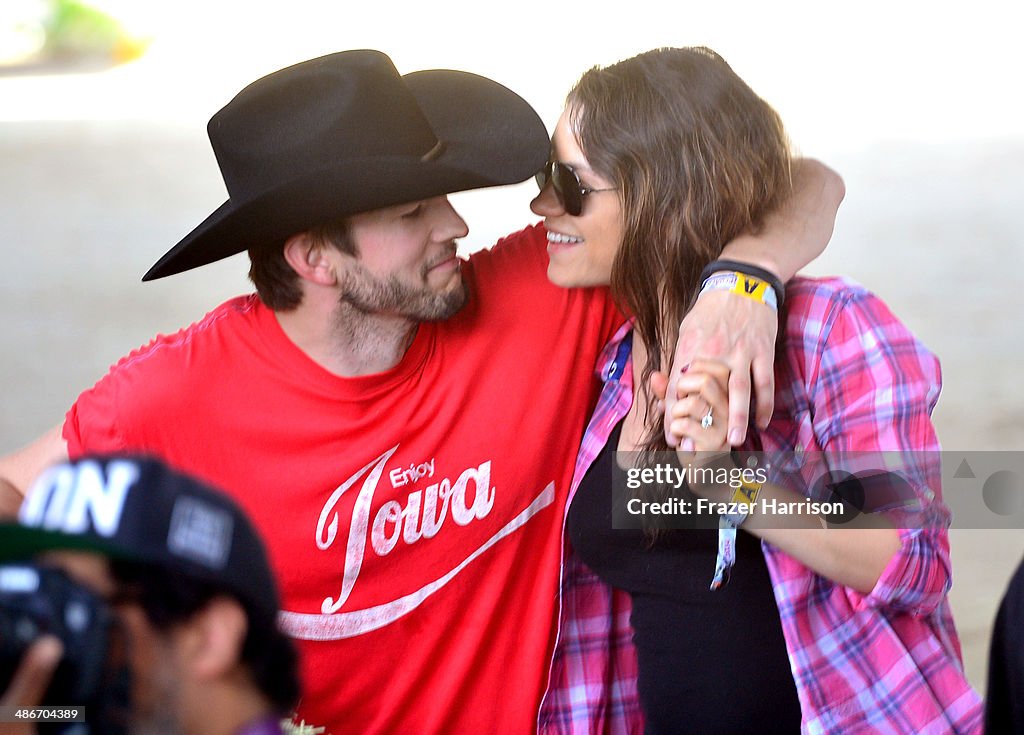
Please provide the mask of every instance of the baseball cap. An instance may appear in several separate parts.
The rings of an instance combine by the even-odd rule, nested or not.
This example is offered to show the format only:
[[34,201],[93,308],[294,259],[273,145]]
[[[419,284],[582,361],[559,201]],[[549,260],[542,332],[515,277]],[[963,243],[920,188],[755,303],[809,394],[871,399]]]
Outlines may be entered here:
[[89,456],[50,467],[35,481],[20,509],[17,523],[0,523],[0,560],[26,560],[40,552],[58,549],[92,551],[114,558],[149,564],[201,581],[233,594],[264,615],[276,615],[279,605],[277,590],[261,537],[243,511],[227,495],[151,457],[134,455]]

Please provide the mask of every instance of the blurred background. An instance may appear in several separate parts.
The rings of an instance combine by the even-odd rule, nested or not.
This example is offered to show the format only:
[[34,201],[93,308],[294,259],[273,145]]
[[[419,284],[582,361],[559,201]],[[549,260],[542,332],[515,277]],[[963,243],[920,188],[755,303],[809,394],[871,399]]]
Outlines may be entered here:
[[[438,67],[465,69],[496,78],[529,99],[552,128],[568,88],[584,70],[658,46],[706,45],[715,49],[783,116],[797,150],[826,162],[843,175],[848,191],[829,250],[808,272],[849,274],[881,295],[943,361],[944,388],[935,419],[946,450],[1024,450],[1024,394],[1019,375],[1024,362],[1019,296],[1024,289],[1024,105],[1019,89],[1024,53],[1017,39],[1019,2],[982,0],[966,3],[867,0],[854,4],[808,2],[628,2],[605,11],[599,3],[513,2],[364,3],[359,9],[331,1],[253,2],[118,0],[4,0],[0,8],[0,242],[6,257],[0,272],[3,349],[0,359],[0,454],[13,450],[59,422],[77,394],[95,382],[116,359],[161,331],[172,331],[197,319],[221,300],[248,290],[244,256],[143,286],[138,279],[157,258],[227,198],[205,132],[206,120],[248,82],[290,63],[350,47],[386,50],[402,72]],[[983,691],[988,642],[996,605],[1024,549],[1024,531],[953,530],[954,581],[952,598],[970,680]],[[531,221],[527,206],[536,187],[525,185],[452,197],[470,225],[467,252]]]

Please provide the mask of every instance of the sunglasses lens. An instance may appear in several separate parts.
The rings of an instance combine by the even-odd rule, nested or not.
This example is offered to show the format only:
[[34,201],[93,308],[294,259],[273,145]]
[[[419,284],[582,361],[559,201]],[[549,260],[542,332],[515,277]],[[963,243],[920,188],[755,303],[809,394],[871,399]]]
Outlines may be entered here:
[[543,190],[547,183],[551,177],[551,169],[552,165],[549,161],[544,167],[535,174],[535,180],[539,189]]
[[562,163],[549,161],[544,168],[535,175],[535,179],[540,189],[544,188],[549,181],[559,202],[568,215],[577,216],[582,212],[582,195],[580,182],[574,171]]
[[554,163],[552,167],[552,178],[555,191],[567,214],[578,217],[582,210],[582,194],[580,188],[580,181],[573,170],[562,163]]

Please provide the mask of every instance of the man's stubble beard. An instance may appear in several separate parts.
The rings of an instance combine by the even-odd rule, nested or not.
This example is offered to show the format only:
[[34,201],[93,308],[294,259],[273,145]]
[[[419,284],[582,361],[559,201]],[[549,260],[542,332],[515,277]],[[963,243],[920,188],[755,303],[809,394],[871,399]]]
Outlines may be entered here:
[[388,314],[407,318],[414,321],[438,321],[448,319],[459,311],[465,305],[468,298],[468,288],[459,273],[457,277],[457,284],[442,292],[431,291],[426,284],[430,263],[422,269],[423,287],[417,288],[404,283],[393,275],[385,279],[375,277],[360,266],[348,272],[341,286],[341,294],[339,298],[339,311],[343,314],[351,310],[369,315]]

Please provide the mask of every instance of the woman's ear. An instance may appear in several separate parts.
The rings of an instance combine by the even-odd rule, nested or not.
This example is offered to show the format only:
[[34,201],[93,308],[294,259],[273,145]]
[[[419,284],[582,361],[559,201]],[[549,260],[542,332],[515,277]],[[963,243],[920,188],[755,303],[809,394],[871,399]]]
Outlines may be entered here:
[[289,237],[283,247],[284,258],[301,279],[323,286],[334,286],[337,282],[337,275],[334,264],[327,254],[335,249],[326,247],[323,243],[308,232],[302,232]]

